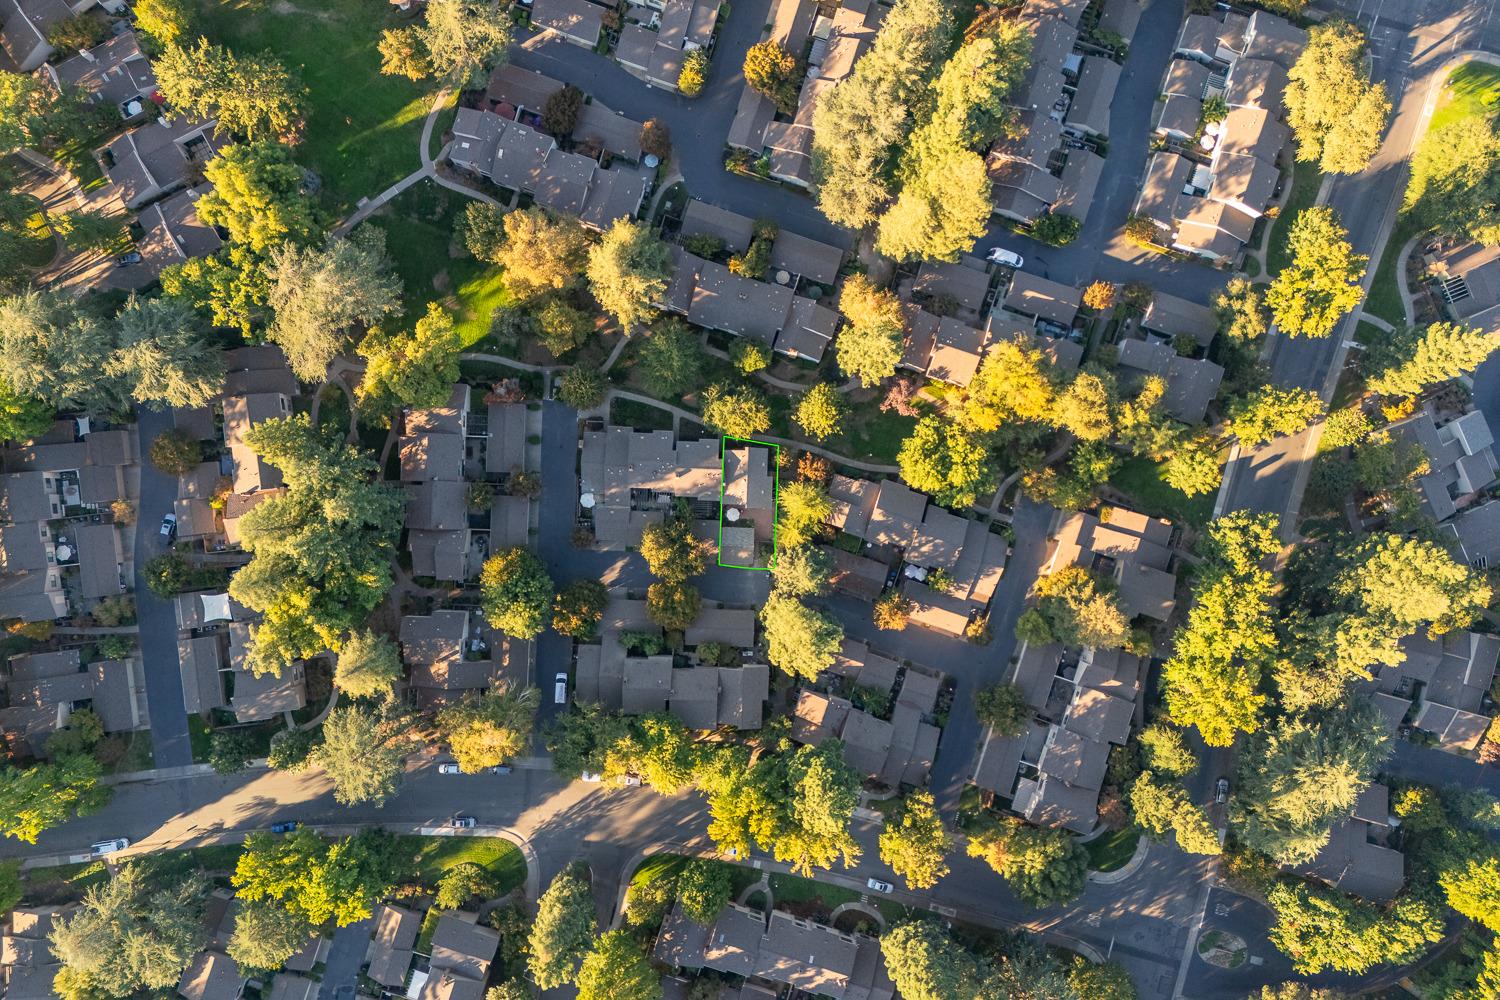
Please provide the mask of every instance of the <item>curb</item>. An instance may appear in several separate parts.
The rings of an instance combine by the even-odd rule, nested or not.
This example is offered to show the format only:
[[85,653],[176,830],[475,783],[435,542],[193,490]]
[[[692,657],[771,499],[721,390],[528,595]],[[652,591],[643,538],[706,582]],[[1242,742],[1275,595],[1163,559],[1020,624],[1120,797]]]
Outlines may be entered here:
[[1110,872],[1088,872],[1087,879],[1091,884],[1111,885],[1121,883],[1134,875],[1142,865],[1150,849],[1152,843],[1148,837],[1143,833],[1138,841],[1134,854],[1121,868]]

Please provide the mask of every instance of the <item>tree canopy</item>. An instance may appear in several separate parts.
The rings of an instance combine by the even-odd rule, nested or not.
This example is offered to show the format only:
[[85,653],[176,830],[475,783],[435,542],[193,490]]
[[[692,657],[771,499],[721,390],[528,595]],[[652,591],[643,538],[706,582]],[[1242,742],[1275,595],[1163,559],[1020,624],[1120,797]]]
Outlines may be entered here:
[[481,694],[470,694],[438,711],[434,719],[436,729],[448,743],[461,772],[472,774],[525,755],[528,750],[535,716],[540,700],[539,688],[513,688],[507,685],[498,685]]
[[1308,42],[1290,71],[1284,98],[1288,119],[1296,139],[1298,161],[1317,162],[1323,171],[1331,173],[1357,173],[1363,170],[1379,147],[1380,137],[1392,108],[1383,83],[1372,83],[1366,69],[1366,38],[1356,26],[1339,19],[1312,26],[1308,33]]
[[194,118],[217,121],[219,130],[251,140],[295,142],[302,131],[305,90],[298,75],[268,53],[242,57],[221,46],[211,44],[201,37],[191,49],[170,45],[151,62],[157,85],[171,107]]
[[305,828],[286,836],[260,832],[249,834],[230,881],[243,904],[272,900],[291,917],[315,926],[331,921],[340,928],[369,917],[375,902],[395,886],[410,858],[403,858],[395,836],[373,827],[346,839],[330,842]]
[[110,789],[99,784],[103,768],[93,756],[82,754],[60,755],[51,763],[39,763],[27,768],[7,767],[0,771],[0,834],[33,844],[42,832],[66,821],[76,815],[85,815],[103,807],[109,801]]
[[[306,249],[290,243],[271,251],[269,274],[272,282],[269,301],[275,317],[268,330],[269,338],[283,348],[293,372],[304,382],[321,383],[333,358],[346,347],[350,330],[358,324],[371,325],[401,310],[402,287],[386,256],[382,230],[364,226],[348,239],[333,241],[319,249]],[[426,342],[420,349],[430,351],[443,337],[444,313],[434,305],[419,323],[418,338]],[[375,376],[391,378],[390,357]]]
[[288,241],[307,242],[318,232],[310,200],[303,190],[303,170],[291,161],[288,148],[278,143],[262,141],[245,144],[233,144],[223,149],[204,166],[205,178],[213,187],[195,203],[200,221],[227,229],[230,242],[261,253]]
[[506,287],[523,300],[551,292],[566,291],[578,285],[589,259],[589,243],[587,234],[575,218],[563,215],[554,215],[537,206],[523,210],[506,212],[502,217],[503,240],[487,258],[503,269]]
[[554,595],[553,583],[542,561],[531,551],[517,546],[496,552],[485,561],[480,580],[482,606],[487,620],[493,627],[508,635],[523,639],[532,639],[545,629]]
[[1324,205],[1301,210],[1293,219],[1287,245],[1292,262],[1276,274],[1266,293],[1265,301],[1279,329],[1292,336],[1325,337],[1333,332],[1339,320],[1357,306],[1362,296],[1361,283],[1368,258],[1355,253],[1335,212]]
[[1410,396],[1475,370],[1500,344],[1500,336],[1461,324],[1436,321],[1420,330],[1403,326],[1381,340],[1366,353],[1364,364],[1368,372],[1367,387],[1383,395]]
[[663,995],[661,978],[629,931],[616,928],[600,936],[582,962],[577,974],[578,1000],[659,1000]]
[[915,889],[926,889],[936,884],[950,870],[945,856],[952,846],[952,839],[945,827],[930,792],[920,790],[909,793],[904,799],[894,822],[886,824],[879,837],[880,859]]
[[460,378],[459,355],[462,350],[462,341],[451,314],[436,303],[429,303],[426,314],[418,319],[412,332],[373,330],[360,343],[358,351],[366,366],[357,391],[357,402],[361,413],[389,421],[402,407],[421,409],[442,406],[450,398],[454,385]]
[[943,506],[962,508],[972,505],[992,482],[993,470],[984,438],[953,421],[936,415],[928,415],[921,418],[902,444],[898,456],[901,478],[914,489],[930,494],[935,502]]
[[904,317],[901,302],[893,292],[877,287],[863,274],[855,274],[846,279],[839,297],[838,308],[850,324],[839,333],[834,345],[839,368],[847,375],[860,381],[863,386],[872,386],[894,375],[903,353]]
[[322,725],[323,741],[313,752],[311,759],[326,772],[333,783],[335,800],[344,806],[370,802],[380,807],[399,788],[407,751],[404,720],[386,710],[342,705],[332,710]]
[[801,676],[811,680],[832,663],[844,636],[843,628],[836,620],[807,606],[795,597],[785,593],[773,591],[762,607],[760,616],[769,660],[775,666],[794,676]]
[[593,940],[596,923],[594,899],[585,873],[577,863],[557,874],[539,900],[537,912],[529,937],[529,966],[534,982],[542,989],[551,989],[574,981],[579,963],[588,951]]
[[1403,207],[1421,226],[1435,228],[1442,234],[1491,246],[1500,244],[1500,133],[1488,117],[1470,114],[1427,132],[1412,155]]
[[663,299],[672,268],[670,255],[665,244],[647,225],[619,218],[589,251],[586,272],[593,293],[602,308],[616,319],[626,334],[632,333],[655,315],[657,303]]

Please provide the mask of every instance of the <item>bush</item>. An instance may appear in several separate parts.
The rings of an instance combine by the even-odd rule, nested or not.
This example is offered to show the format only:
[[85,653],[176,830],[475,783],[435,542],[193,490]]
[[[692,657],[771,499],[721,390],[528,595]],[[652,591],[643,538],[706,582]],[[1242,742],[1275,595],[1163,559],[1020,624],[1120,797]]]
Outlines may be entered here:
[[248,733],[237,730],[219,730],[212,734],[210,754],[208,762],[215,772],[222,774],[234,774],[245,770],[253,756],[254,744]]
[[218,589],[227,585],[227,570],[217,566],[197,566],[177,552],[168,552],[155,557],[146,564],[143,571],[149,589],[159,597],[170,598],[187,591]]
[[282,730],[273,736],[270,743],[267,761],[271,768],[295,773],[305,770],[309,765],[309,758],[319,742],[317,733],[313,731],[299,730]]
[[563,373],[559,379],[557,393],[558,398],[572,408],[582,411],[591,410],[601,405],[604,400],[607,386],[606,377],[598,369],[575,366]]
[[700,48],[689,53],[684,59],[677,83],[679,91],[685,96],[694,97],[701,93],[705,84],[709,67],[709,60],[706,52]]
[[193,470],[203,459],[202,445],[183,432],[174,428],[166,431],[156,437],[148,448],[148,459],[158,470],[170,475],[183,475]]
[[642,127],[639,138],[639,142],[643,153],[656,156],[663,162],[669,159],[672,149],[670,129],[657,119],[653,118],[647,120]]
[[1031,236],[1041,242],[1060,247],[1071,243],[1077,236],[1081,227],[1080,221],[1074,217],[1058,213],[1050,213],[1041,218],[1032,226]]
[[121,659],[129,655],[135,645],[133,637],[121,634],[104,636],[98,643],[98,652],[104,658],[110,660]]

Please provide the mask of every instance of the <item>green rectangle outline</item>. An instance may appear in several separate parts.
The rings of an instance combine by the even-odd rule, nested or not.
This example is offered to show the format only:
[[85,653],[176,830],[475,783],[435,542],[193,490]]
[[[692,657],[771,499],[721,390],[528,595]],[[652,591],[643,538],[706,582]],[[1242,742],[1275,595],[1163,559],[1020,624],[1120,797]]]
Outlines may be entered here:
[[[770,572],[775,566],[777,550],[777,524],[779,517],[779,444],[748,438],[721,435],[721,467],[720,500],[718,528],[718,551],[716,555],[717,565],[722,568],[736,568],[745,570]],[[772,530],[773,551],[769,564],[764,567],[722,563],[722,540],[727,444],[731,440],[760,446],[772,450],[773,492],[772,513],[773,517]]]

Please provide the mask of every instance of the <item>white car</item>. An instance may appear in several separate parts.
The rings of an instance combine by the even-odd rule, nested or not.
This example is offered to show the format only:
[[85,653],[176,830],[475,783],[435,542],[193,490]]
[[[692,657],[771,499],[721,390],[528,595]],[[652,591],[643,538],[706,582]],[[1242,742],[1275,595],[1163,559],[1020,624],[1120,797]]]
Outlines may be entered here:
[[467,815],[460,815],[452,818],[451,824],[452,828],[465,829],[476,827],[477,821],[475,817]]
[[580,776],[580,780],[586,783],[598,783],[602,781],[602,775],[590,772],[583,772]]
[[638,777],[634,775],[625,775],[620,780],[623,785],[633,787],[640,787],[642,784],[642,780]]
[[562,705],[567,703],[567,697],[568,677],[565,672],[559,672],[555,678],[555,704]]
[[175,513],[167,513],[164,517],[160,529],[160,533],[161,537],[170,541],[174,538],[177,531],[177,519]]
[[461,770],[459,766],[456,762],[446,762],[440,764],[438,768],[438,773],[445,775],[453,775],[460,774]]
[[986,254],[986,261],[999,264],[1018,270],[1024,265],[1024,258],[1019,254],[1001,247],[994,247]]
[[892,892],[894,887],[891,883],[870,877],[867,882],[867,887],[874,891],[888,894]]
[[105,856],[122,851],[129,847],[130,843],[129,839],[124,837],[94,843],[91,847],[91,851],[94,856]]

